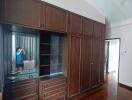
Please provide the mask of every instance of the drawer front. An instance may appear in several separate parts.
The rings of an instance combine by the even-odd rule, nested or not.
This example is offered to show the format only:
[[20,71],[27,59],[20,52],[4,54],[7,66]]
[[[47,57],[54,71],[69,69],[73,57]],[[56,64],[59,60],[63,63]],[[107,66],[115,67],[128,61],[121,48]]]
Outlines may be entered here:
[[33,95],[20,98],[14,99],[12,100],[38,100],[38,95],[36,94]]
[[66,85],[66,79],[64,78],[59,79],[51,80],[40,82],[40,93],[44,93],[43,92],[52,90],[58,88],[65,87]]
[[65,94],[65,87],[61,87],[63,88],[58,88],[60,89],[56,88],[50,91],[45,91],[44,96],[47,97],[51,96],[52,95],[60,92],[64,92]]
[[24,88],[22,88],[15,90],[10,91],[12,92],[11,95],[12,93],[12,98],[16,99],[17,98],[23,97],[29,95],[36,93],[37,93],[37,88],[35,87],[31,87],[27,88],[22,89]]
[[66,79],[65,78],[61,78],[59,79],[44,81],[42,82],[41,80],[40,84],[40,100],[65,100],[66,90]]
[[[46,98],[44,94],[43,96],[43,100],[65,100],[65,92],[59,92],[57,93],[47,97]],[[61,99],[62,98],[64,99]]]
[[[14,100],[20,100],[18,99],[23,100],[36,100],[37,96],[38,88],[38,81],[36,80],[27,80],[29,81],[24,81],[13,83],[12,83],[10,87],[11,91],[10,89],[11,98]],[[29,99],[30,98],[32,99]]]

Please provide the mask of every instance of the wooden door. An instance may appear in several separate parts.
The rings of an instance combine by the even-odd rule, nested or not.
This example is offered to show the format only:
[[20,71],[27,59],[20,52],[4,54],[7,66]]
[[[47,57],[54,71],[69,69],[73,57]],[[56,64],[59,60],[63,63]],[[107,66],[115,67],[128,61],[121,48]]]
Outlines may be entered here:
[[68,16],[66,11],[61,9],[48,4],[46,6],[46,29],[49,30],[59,32],[67,32],[67,23],[68,19],[67,21]]
[[92,60],[91,73],[92,73],[91,77],[92,87],[95,87],[99,85],[100,84],[99,80],[100,82],[100,39],[101,29],[101,25],[99,23],[95,22],[94,25],[93,40],[93,47]]
[[82,17],[78,15],[71,13],[70,12],[70,17],[69,18],[70,22],[69,26],[70,24],[70,33],[73,35],[78,35],[82,34]]
[[68,95],[69,97],[74,96],[78,94],[79,94],[80,90],[80,71],[81,57],[81,37],[79,36],[71,36],[70,55],[69,63],[70,63],[69,69],[68,80]]
[[12,23],[26,26],[36,28],[40,27],[40,14],[41,6],[40,1],[36,0],[5,0],[4,3],[4,21],[7,23]]
[[104,66],[105,54],[104,55],[105,51],[105,25],[102,24],[101,27],[101,33],[100,37],[101,35],[100,40],[100,83],[103,84],[104,82]]
[[82,42],[82,59],[81,74],[81,91],[84,92],[90,89],[91,81],[91,65],[92,51],[92,41],[93,27],[93,22],[87,19],[84,19],[83,22],[83,34],[84,34]]
[[41,22],[40,20],[40,25],[41,29],[45,29],[45,25],[46,21],[45,22],[46,18],[46,6],[45,2],[42,2],[41,5],[41,14],[40,18]]

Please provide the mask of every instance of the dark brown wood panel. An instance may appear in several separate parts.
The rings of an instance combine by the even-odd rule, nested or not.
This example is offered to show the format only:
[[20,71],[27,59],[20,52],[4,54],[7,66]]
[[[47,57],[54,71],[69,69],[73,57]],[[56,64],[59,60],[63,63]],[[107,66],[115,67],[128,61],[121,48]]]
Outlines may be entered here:
[[69,17],[70,23],[69,21],[70,25],[69,23],[70,27],[69,25],[70,31],[70,33],[74,35],[78,34],[82,34],[82,17],[78,15],[71,13],[70,13]]
[[40,24],[41,29],[45,29],[46,16],[46,6],[45,2],[42,2],[41,5],[41,16],[39,17],[41,17],[40,21],[41,19]]
[[5,0],[4,3],[4,13],[3,11],[4,22],[13,24],[17,24],[31,27],[36,28],[40,27],[40,19],[41,5],[39,1],[37,0]]
[[67,32],[67,20],[68,22],[67,17],[68,19],[67,11],[61,9],[50,5],[48,3],[46,6],[46,29],[53,31],[60,32]]
[[81,74],[81,89],[82,93],[84,91],[88,91],[86,90],[90,89],[91,79],[91,40],[90,42],[91,38],[90,40],[86,35],[83,39],[83,43],[82,46],[83,44],[82,51],[82,59]]
[[106,28],[105,30],[105,25],[102,24],[101,28],[102,28],[101,34],[101,38],[100,43],[101,41],[100,46],[101,50],[100,51],[100,83],[102,83],[103,85],[104,81],[104,68],[105,54],[105,32]]
[[90,88],[91,84],[91,67],[92,53],[92,40],[93,36],[92,38],[93,34],[93,21],[92,21],[88,19],[83,19],[83,32],[84,36],[83,34],[82,51],[82,59],[81,74],[81,91],[84,92],[90,89],[91,87]]
[[10,99],[13,100],[17,100],[15,99],[22,100],[29,100],[30,97],[30,100],[38,100],[38,81],[36,80],[29,80],[25,81],[17,82],[10,84],[9,85],[9,86],[11,90],[10,92],[9,90],[11,97]]
[[69,74],[68,79],[69,77],[68,82],[68,94],[69,96],[73,96],[79,94],[80,90],[80,71],[81,57],[81,37],[79,36],[71,36],[71,41],[70,45],[71,43],[70,50],[70,60],[69,58],[70,62],[69,70]]
[[[90,35],[90,37],[93,32],[93,28],[94,22],[93,21],[89,19],[83,18],[83,34],[88,35]],[[91,36],[90,38],[92,38]]]
[[50,80],[40,81],[39,90],[40,100],[54,100],[52,99],[57,100],[65,100],[66,94],[66,78],[64,77],[61,78],[53,79]]
[[92,60],[91,73],[92,73],[91,76],[92,87],[95,87],[99,85],[100,84],[99,80],[100,82],[100,50],[101,50],[100,46],[100,42],[101,28],[101,24],[96,22],[94,22],[94,29],[93,36],[93,40],[92,44],[93,42],[93,47]]

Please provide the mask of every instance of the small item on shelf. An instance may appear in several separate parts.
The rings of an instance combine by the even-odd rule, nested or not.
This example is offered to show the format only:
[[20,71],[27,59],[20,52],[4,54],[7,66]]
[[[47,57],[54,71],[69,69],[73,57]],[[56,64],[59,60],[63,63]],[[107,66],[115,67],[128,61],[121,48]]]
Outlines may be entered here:
[[35,68],[35,60],[24,60],[24,68],[25,70],[29,70]]
[[18,78],[14,76],[13,76],[7,78],[10,80],[14,80]]
[[17,71],[20,71],[24,69],[24,65],[23,62],[25,59],[25,52],[23,48],[18,47],[16,50],[16,65]]

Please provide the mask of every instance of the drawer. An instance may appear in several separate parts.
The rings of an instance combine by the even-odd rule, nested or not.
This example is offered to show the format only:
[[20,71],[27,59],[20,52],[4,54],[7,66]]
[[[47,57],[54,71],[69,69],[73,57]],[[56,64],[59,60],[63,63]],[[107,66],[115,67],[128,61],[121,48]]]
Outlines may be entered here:
[[30,95],[25,97],[14,99],[12,100],[38,100],[38,95],[36,94],[32,95]]
[[58,84],[65,83],[66,81],[66,79],[64,78],[60,78],[58,79],[50,80],[42,82],[46,85],[44,86],[47,87]]
[[[32,98],[36,97],[34,96],[32,96],[30,95],[37,94],[38,90],[38,81],[36,80],[27,80],[25,81],[18,82],[12,83],[9,87],[10,91],[9,92],[11,96],[12,99],[15,100],[19,100],[19,98],[24,98],[30,96]],[[26,99],[21,99],[24,100]]]
[[40,81],[39,94],[40,92],[40,100],[65,100],[66,90],[66,78],[58,78],[60,79],[55,79],[44,81]]
[[47,97],[51,96],[52,95],[60,92],[64,92],[65,94],[65,87],[61,87],[63,88],[58,88],[54,89],[51,91],[45,91],[44,96]]
[[37,95],[37,87],[30,87],[26,88],[21,88],[14,90],[11,91],[12,98],[14,99],[22,97],[29,95],[34,94],[36,93]]
[[44,82],[40,82],[40,93],[43,92],[52,90],[57,88],[61,88],[66,86],[66,79],[64,78],[62,79],[52,80]]
[[55,85],[54,86],[44,89],[43,93],[46,92],[52,91],[56,89],[63,88],[65,88],[65,83],[61,84]]
[[23,88],[33,87],[37,87],[38,85],[38,81],[36,80],[27,80],[29,81],[24,81],[12,83],[11,86],[8,86],[11,87],[12,90],[16,89],[14,90],[22,88],[25,89]]
[[[59,100],[60,98],[65,98],[65,92],[58,92],[58,93],[45,97],[45,95],[43,95],[43,97],[44,99],[42,100]],[[62,100],[63,100],[64,99],[62,99]]]

